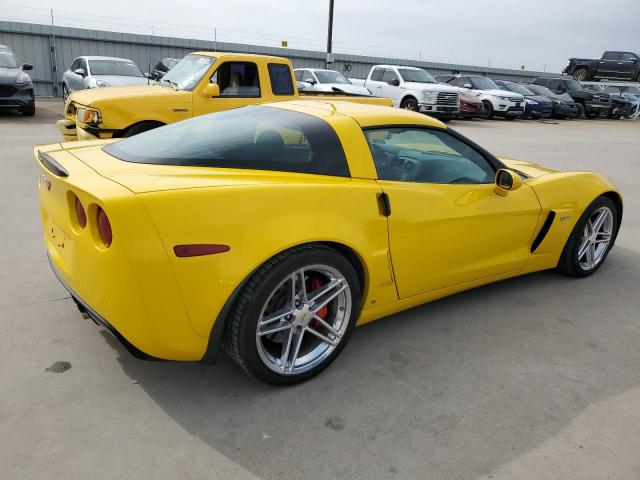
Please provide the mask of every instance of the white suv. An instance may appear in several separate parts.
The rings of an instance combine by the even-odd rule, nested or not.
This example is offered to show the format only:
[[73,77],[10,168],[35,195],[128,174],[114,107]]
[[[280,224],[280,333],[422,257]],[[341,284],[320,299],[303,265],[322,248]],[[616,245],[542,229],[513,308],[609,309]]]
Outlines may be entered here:
[[459,111],[459,90],[450,86],[440,84],[427,72],[420,68],[404,66],[382,65],[375,65],[371,69],[367,78],[364,82],[364,87],[368,88],[374,95],[391,98],[395,107],[422,112],[446,121],[454,117]]
[[512,119],[521,117],[524,112],[524,97],[519,94],[502,90],[489,78],[477,75],[464,75],[449,78],[446,82],[450,85],[461,88],[463,92],[473,95],[483,102],[486,112],[486,117],[500,116],[506,119]]

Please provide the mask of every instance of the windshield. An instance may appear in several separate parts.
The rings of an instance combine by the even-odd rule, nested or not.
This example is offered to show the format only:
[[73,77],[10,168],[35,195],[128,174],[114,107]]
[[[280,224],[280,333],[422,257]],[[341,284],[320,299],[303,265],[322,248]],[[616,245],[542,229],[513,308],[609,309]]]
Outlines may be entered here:
[[215,57],[196,55],[190,55],[186,56],[175,65],[160,81],[160,82],[169,84],[180,90],[192,90],[207,72],[212,64],[216,61]]
[[569,80],[565,80],[565,84],[566,86],[568,91],[584,90],[584,88],[577,81],[570,79]]
[[491,79],[484,77],[471,77],[472,84],[475,89],[484,90],[499,90],[499,87]]
[[124,76],[143,77],[143,74],[137,65],[132,62],[121,61],[117,60],[89,60],[89,68],[92,75],[109,75]]
[[530,96],[535,94],[525,86],[514,83],[505,82],[504,85],[509,91],[513,92],[518,93],[524,96]]
[[339,72],[327,70],[317,70],[314,72],[320,84],[326,84],[333,83],[338,84],[350,84],[351,82]]
[[398,71],[405,82],[431,83],[438,83],[432,75],[425,71],[420,69],[404,69],[400,68]]
[[556,95],[550,90],[546,87],[543,86],[530,84],[531,85],[527,85],[527,88],[533,92],[538,95],[542,95],[552,97]]
[[604,92],[609,93],[624,93],[636,95],[640,94],[640,88],[639,88],[635,86],[609,86],[604,89]]
[[11,50],[5,49],[0,49],[0,67],[11,68],[18,68],[18,63],[17,59]]

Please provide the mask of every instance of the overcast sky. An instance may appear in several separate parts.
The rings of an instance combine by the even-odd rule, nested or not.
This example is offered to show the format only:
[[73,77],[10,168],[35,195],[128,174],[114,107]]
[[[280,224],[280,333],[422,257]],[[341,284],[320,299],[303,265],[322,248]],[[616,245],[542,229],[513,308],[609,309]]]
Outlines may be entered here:
[[[598,57],[606,48],[640,52],[640,0],[527,0],[335,0],[334,31],[334,51],[370,55],[459,63],[514,68],[524,65],[530,70],[561,71],[569,56]],[[290,48],[322,50],[326,49],[327,21],[329,0],[154,0],[109,0],[105,2],[73,2],[54,0],[0,0],[0,20],[46,23],[49,9],[53,9],[55,23],[61,25],[140,33],[213,39],[215,27],[218,40],[274,46],[287,39]]]

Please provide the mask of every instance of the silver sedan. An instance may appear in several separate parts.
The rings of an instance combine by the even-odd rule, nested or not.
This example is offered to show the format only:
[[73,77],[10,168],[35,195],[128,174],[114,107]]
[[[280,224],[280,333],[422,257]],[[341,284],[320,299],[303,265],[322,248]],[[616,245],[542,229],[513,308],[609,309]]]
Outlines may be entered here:
[[95,56],[83,56],[75,59],[68,70],[63,73],[63,95],[65,102],[69,94],[75,91],[90,88],[99,88],[115,86],[140,85],[148,83],[148,79],[140,69],[133,61],[126,59],[113,57]]

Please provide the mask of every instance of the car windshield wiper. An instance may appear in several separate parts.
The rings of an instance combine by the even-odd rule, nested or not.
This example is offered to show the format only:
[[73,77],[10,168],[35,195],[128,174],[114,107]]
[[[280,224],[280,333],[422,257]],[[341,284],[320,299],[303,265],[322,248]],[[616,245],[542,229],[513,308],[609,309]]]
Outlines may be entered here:
[[177,92],[179,89],[179,87],[177,83],[169,79],[163,78],[161,78],[160,81],[161,82],[163,81],[169,83]]

